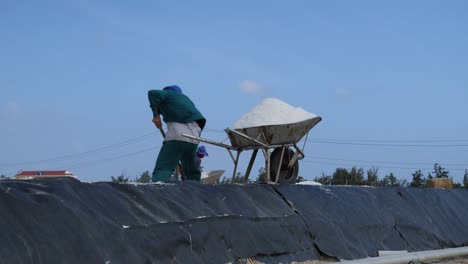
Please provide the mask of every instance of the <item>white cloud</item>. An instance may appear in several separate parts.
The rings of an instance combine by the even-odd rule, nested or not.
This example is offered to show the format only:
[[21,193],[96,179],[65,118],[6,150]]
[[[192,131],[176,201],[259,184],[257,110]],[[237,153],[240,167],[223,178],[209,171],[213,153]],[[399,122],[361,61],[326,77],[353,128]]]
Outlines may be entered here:
[[340,89],[336,89],[336,95],[340,97],[348,97],[352,95],[352,91],[350,89],[344,88],[338,88]]
[[243,93],[249,95],[256,95],[262,93],[262,92],[264,89],[262,85],[252,80],[243,80],[240,84],[240,88]]

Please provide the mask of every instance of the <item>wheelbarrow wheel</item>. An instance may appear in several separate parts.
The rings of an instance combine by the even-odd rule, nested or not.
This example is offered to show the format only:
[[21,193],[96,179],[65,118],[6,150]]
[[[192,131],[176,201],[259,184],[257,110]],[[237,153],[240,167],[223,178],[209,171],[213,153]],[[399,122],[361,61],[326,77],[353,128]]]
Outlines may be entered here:
[[275,180],[279,165],[281,163],[280,171],[278,181],[278,183],[288,183],[292,184],[296,182],[299,170],[299,164],[297,159],[292,167],[288,169],[288,164],[294,155],[294,151],[289,148],[285,149],[282,161],[281,159],[282,147],[278,147],[271,153],[270,160],[270,179],[273,183]]

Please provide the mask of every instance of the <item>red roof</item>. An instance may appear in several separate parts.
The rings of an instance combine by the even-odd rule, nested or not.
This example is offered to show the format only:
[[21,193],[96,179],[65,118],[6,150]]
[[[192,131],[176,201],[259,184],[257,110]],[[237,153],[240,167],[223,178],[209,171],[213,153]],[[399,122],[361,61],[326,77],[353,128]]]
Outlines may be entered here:
[[31,177],[50,176],[74,176],[73,174],[68,171],[64,170],[58,171],[46,171],[41,170],[39,171],[22,171],[15,176],[19,177]]

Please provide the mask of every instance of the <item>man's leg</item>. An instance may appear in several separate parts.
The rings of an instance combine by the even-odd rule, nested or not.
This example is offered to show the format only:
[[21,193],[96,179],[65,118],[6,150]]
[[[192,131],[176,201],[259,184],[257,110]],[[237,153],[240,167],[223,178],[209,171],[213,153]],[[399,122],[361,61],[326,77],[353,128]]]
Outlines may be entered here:
[[200,181],[201,175],[200,167],[199,167],[196,156],[197,144],[190,143],[186,142],[180,142],[184,144],[183,145],[184,150],[182,155],[181,160],[182,165],[184,174],[187,180],[189,180]]
[[181,156],[183,149],[178,145],[179,141],[164,141],[159,153],[156,163],[155,167],[152,174],[152,182],[162,181],[164,182],[169,180],[170,177],[176,168]]

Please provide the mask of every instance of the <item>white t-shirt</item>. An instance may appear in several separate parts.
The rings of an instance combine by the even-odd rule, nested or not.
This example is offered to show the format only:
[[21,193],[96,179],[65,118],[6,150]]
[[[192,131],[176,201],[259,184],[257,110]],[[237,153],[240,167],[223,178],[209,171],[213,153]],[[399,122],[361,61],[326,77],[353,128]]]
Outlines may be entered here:
[[199,125],[195,122],[190,123],[186,123],[168,122],[167,125],[168,130],[166,134],[165,141],[175,140],[188,142],[190,143],[197,144],[200,142],[199,141],[188,138],[182,135],[182,134],[186,134],[191,135],[195,137],[200,137],[201,131]]

